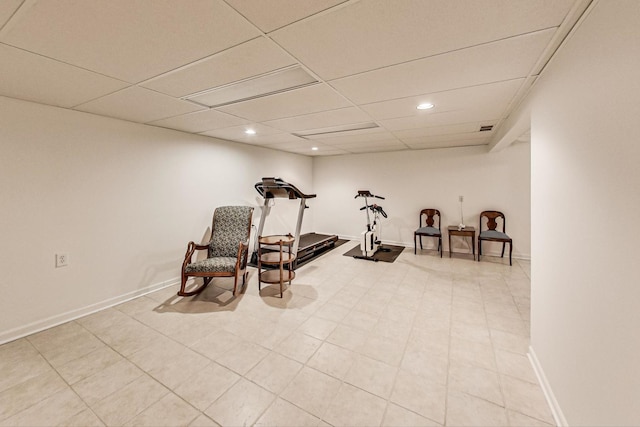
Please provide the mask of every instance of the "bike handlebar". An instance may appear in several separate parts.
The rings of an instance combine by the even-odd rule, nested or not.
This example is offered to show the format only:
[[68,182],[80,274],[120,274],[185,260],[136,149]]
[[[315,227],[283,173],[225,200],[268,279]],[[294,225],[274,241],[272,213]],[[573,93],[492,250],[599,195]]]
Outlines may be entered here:
[[369,197],[381,199],[385,200],[385,197],[374,195],[372,194],[368,191],[358,191],[358,193],[355,197],[354,195],[354,199],[360,197]]
[[368,208],[372,210],[373,211],[377,211],[385,218],[387,218],[388,217],[386,213],[381,206],[375,205],[370,205],[368,206],[364,206],[360,208],[360,210],[364,210]]

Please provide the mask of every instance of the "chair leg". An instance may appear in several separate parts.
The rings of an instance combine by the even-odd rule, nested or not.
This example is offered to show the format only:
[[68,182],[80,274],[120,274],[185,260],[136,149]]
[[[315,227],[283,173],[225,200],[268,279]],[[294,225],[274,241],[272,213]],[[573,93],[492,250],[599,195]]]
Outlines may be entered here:
[[478,262],[480,262],[480,258],[482,253],[481,246],[481,241],[482,240],[478,239]]
[[414,254],[417,254],[417,241],[416,243],[417,237],[415,233],[414,234]]
[[501,254],[501,258],[503,258],[505,249],[506,242],[503,242],[503,245]]
[[442,258],[442,251],[443,253],[442,246],[442,240],[441,236],[439,236],[438,241],[438,249],[440,253],[440,257]]
[[510,266],[512,266],[512,242],[508,242],[510,243],[510,247],[509,256]]
[[178,296],[185,296],[185,290],[187,278],[183,271],[181,275],[181,287],[178,293]]
[[237,271],[234,275],[234,283],[233,296],[235,296],[237,291],[238,278],[238,274]]
[[419,238],[420,240],[420,245],[422,251],[423,249],[423,245],[422,236],[421,234]]

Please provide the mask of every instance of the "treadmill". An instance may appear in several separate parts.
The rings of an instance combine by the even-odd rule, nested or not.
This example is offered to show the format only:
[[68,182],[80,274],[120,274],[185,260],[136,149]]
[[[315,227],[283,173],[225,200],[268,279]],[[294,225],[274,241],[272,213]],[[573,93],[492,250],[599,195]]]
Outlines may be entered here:
[[268,177],[264,177],[261,182],[256,183],[254,187],[264,199],[263,209],[258,229],[258,236],[262,236],[265,220],[268,215],[270,210],[269,199],[282,198],[286,198],[292,200],[299,199],[300,203],[295,233],[295,240],[291,252],[297,256],[291,268],[295,269],[303,265],[312,260],[326,251],[334,247],[338,239],[338,235],[330,235],[315,233],[300,234],[303,217],[307,199],[315,198],[317,194],[305,194],[293,185],[284,181],[280,178]]

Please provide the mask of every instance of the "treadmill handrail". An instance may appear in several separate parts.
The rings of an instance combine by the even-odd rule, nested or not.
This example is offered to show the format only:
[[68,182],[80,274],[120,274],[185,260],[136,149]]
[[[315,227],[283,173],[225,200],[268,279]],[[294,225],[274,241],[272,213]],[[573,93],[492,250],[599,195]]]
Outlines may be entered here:
[[296,198],[306,199],[315,198],[317,194],[303,194],[298,188],[291,184],[286,182],[279,178],[269,177],[264,177],[261,182],[256,183],[254,187],[262,197],[266,199],[277,198],[281,198],[298,199]]

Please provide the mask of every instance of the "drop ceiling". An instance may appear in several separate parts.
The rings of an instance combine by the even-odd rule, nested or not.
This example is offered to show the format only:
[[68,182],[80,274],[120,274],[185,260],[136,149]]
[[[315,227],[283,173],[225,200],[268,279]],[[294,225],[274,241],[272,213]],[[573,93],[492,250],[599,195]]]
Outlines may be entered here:
[[[495,144],[501,125],[522,99],[590,1],[586,0],[363,0],[359,1],[323,0],[1,0],[0,5],[0,95],[135,122],[247,144],[314,156]],[[428,101],[434,108],[418,111],[415,106]],[[480,131],[481,126],[494,126],[488,131]]]

